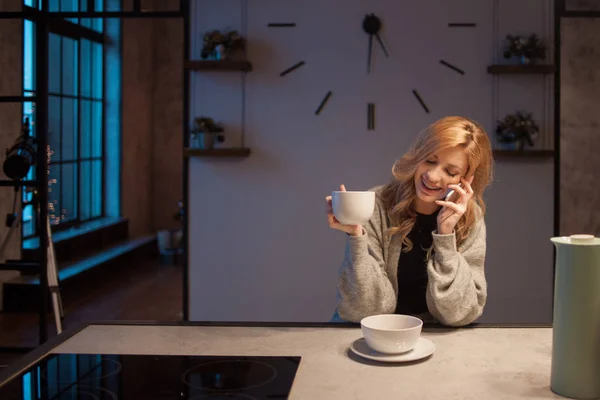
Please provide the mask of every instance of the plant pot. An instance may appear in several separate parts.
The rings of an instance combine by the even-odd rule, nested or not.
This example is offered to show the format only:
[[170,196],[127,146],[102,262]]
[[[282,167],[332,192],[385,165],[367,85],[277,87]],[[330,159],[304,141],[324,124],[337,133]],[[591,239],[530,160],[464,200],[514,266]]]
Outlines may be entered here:
[[176,244],[176,236],[177,230],[161,230],[157,232],[157,241],[159,253],[163,253],[173,249],[177,247]]
[[498,142],[496,146],[496,149],[501,150],[505,150],[516,151],[517,149],[516,142]]
[[496,148],[500,150],[520,151],[524,151],[526,142],[524,141],[518,140],[520,141],[506,142],[498,142]]
[[223,45],[219,44],[221,45],[216,46],[215,51],[215,55],[217,60],[223,60],[227,58],[227,48]]
[[204,149],[210,149],[214,148],[215,140],[215,134],[208,132],[199,132],[192,136],[191,147],[195,148]]
[[181,264],[183,261],[183,250],[182,245],[183,233],[181,229],[172,229],[168,230],[161,230],[157,232],[157,241],[159,254],[160,265],[168,265]]
[[526,143],[526,139],[525,141],[524,137],[513,142],[513,147],[514,145],[515,150],[519,151],[523,151],[525,149]]

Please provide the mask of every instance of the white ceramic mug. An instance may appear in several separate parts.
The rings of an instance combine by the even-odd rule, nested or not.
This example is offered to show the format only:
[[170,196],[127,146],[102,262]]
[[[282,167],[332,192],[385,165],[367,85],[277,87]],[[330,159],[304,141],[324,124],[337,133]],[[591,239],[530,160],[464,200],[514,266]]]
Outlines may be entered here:
[[364,225],[370,220],[373,214],[375,206],[375,192],[371,191],[332,191],[332,206],[335,217],[341,224],[348,225]]

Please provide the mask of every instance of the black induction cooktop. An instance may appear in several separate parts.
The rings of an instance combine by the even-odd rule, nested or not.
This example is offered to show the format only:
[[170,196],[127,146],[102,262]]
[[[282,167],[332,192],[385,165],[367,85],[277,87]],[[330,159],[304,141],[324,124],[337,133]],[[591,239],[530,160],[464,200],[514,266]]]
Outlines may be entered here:
[[94,354],[49,354],[0,388],[0,399],[5,400],[148,400],[169,399],[194,400],[241,399],[245,400],[262,399],[288,399],[301,357],[265,356],[189,356]]

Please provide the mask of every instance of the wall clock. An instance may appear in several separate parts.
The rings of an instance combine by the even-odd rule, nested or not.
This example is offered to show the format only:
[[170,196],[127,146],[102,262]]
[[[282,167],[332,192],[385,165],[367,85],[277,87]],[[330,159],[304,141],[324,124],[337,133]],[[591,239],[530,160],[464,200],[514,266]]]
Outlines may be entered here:
[[[372,69],[372,59],[374,51],[380,50],[387,59],[394,56],[389,54],[385,43],[385,34],[384,30],[385,24],[384,18],[373,13],[366,13],[361,21],[357,21],[361,26],[366,38],[366,50],[365,48],[366,59],[365,74],[375,74],[378,72]],[[367,103],[367,109],[366,118],[368,130],[375,130],[375,103]],[[418,103],[425,113],[430,114],[430,109],[421,95],[417,87],[411,89],[411,94]],[[323,111],[334,93],[330,89],[324,95],[314,112],[318,117]],[[290,66],[279,73],[279,77],[285,77],[297,70],[306,66],[306,62],[302,60]],[[442,67],[447,68],[460,75],[465,75],[466,73],[463,69],[441,58],[438,63]],[[477,27],[476,23],[470,22],[448,22],[447,25],[449,29],[473,28]],[[298,25],[294,22],[271,22],[266,25],[270,28],[294,28]]]

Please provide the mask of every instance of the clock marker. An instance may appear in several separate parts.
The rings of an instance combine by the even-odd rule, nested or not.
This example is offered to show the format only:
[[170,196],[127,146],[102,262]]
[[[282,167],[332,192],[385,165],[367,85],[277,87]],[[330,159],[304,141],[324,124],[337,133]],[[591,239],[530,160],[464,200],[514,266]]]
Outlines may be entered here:
[[427,114],[428,112],[429,114],[429,110],[425,103],[423,101],[419,94],[416,90],[414,90],[412,91],[414,95],[417,99]]
[[280,73],[281,78],[282,77],[295,70],[299,68],[305,64],[305,61],[302,61],[292,66]]
[[294,23],[268,23],[268,27],[294,27],[297,25]]
[[324,98],[322,100],[320,104],[315,112],[315,115],[319,115],[331,96],[332,95],[332,91],[328,91]]
[[368,124],[367,129],[370,130],[374,130],[375,128],[375,104],[373,103],[368,103],[367,112],[367,122],[368,120],[367,126]]
[[451,27],[476,27],[476,24],[474,23],[448,23],[448,26]]
[[459,73],[460,74],[465,75],[465,72],[457,67],[443,60],[440,60],[440,64],[441,64]]

